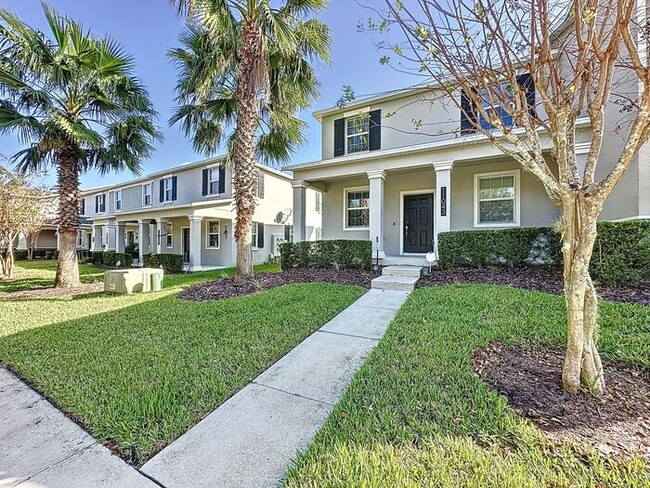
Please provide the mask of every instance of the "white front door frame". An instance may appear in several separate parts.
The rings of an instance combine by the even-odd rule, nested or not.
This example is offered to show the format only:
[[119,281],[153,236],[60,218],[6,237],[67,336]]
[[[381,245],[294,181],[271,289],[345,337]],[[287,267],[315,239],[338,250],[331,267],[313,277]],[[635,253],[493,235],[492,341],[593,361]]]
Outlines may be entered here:
[[184,231],[184,229],[188,229],[188,236],[190,239],[190,244],[191,242],[191,235],[189,234],[190,226],[182,226],[181,229],[181,254],[183,255],[184,263],[184,264],[188,264],[189,262],[189,255],[188,257],[188,261],[185,261],[185,245],[186,235]]
[[425,256],[425,253],[404,253],[404,197],[406,196],[424,194],[433,194],[433,201],[434,205],[432,217],[433,217],[432,226],[434,227],[433,232],[435,236],[435,189],[421,189],[419,190],[414,190],[400,191],[400,213],[399,217],[400,227],[399,225],[400,233],[399,250],[400,256]]

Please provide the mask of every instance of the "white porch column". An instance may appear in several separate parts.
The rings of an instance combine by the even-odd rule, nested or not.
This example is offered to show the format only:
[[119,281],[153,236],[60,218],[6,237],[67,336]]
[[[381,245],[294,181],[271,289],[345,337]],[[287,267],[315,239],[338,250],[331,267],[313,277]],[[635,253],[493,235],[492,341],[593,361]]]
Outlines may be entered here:
[[307,212],[306,203],[306,189],[309,187],[309,183],[303,180],[292,180],[293,194],[293,218],[294,242],[300,242],[306,240],[306,216]]
[[101,243],[103,228],[99,225],[92,225],[92,251],[103,251]]
[[158,219],[156,227],[156,254],[162,254],[164,247],[164,242],[166,239],[166,225],[167,221],[163,219]]
[[139,256],[139,261],[140,265],[143,265],[144,255],[148,254],[150,253],[149,246],[150,228],[150,224],[148,221],[138,220],[139,230],[139,240],[138,244]]
[[202,268],[201,256],[203,239],[202,232],[202,227],[203,217],[190,215],[188,216],[189,220],[190,243],[189,270],[192,271],[200,271]]
[[369,181],[370,209],[369,216],[369,237],[372,242],[373,258],[379,255],[379,259],[385,257],[384,246],[384,185],[386,174],[383,170],[372,171],[367,173]]
[[126,226],[120,222],[116,226],[116,253],[124,253],[125,248],[126,230]]
[[453,161],[434,162],[433,164],[436,176],[435,208],[434,233],[435,253],[438,254],[438,235],[442,232],[446,232],[451,230],[451,172],[453,165]]

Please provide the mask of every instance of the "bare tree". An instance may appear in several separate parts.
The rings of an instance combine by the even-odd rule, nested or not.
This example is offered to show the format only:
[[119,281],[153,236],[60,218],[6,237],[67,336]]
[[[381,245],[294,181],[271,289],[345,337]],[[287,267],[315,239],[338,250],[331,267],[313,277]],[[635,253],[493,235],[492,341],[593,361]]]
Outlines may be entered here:
[[[432,90],[440,90],[458,107],[466,123],[459,131],[481,134],[541,181],[549,197],[561,210],[565,292],[568,311],[568,338],[563,380],[565,390],[576,393],[583,384],[598,395],[605,391],[602,363],[597,348],[598,298],[588,269],[596,236],[596,223],[605,202],[650,134],[650,72],[648,68],[646,6],[634,0],[574,0],[555,2],[544,0],[448,0],[444,2],[434,0],[386,1],[387,9],[369,27],[383,34],[383,46],[393,52],[381,61],[395,66],[392,56],[399,58],[399,69],[413,68],[430,79]],[[614,131],[622,140],[622,149],[610,160],[601,155],[604,138]],[[580,142],[579,123],[588,119],[589,137]],[[577,142],[587,147],[586,156],[580,157],[576,151]]]
[[28,176],[13,173],[0,166],[0,275],[6,278],[12,278],[14,259],[13,251],[16,240],[22,234],[27,236],[41,228],[50,214],[54,197],[52,193],[44,188],[31,185]]

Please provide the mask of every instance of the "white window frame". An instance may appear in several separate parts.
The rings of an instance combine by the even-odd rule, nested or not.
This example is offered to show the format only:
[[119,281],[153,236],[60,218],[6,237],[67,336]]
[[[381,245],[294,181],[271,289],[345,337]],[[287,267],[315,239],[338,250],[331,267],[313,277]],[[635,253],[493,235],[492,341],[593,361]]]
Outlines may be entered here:
[[[151,207],[153,203],[153,182],[147,182],[142,185],[142,206],[145,207]],[[149,187],[149,203],[146,203],[146,199],[147,195],[145,189],[148,185]]]
[[165,245],[166,243],[166,248],[169,249],[174,247],[174,238],[173,234],[174,230],[173,222],[166,222],[165,227],[166,232],[165,239],[166,237]]
[[[360,153],[369,152],[370,144],[370,139],[369,135],[370,127],[370,111],[365,111],[367,112],[362,112],[351,115],[345,118],[345,154],[356,154]],[[353,134],[348,134],[348,129],[350,120],[361,117],[366,117],[368,120],[368,130],[364,132],[360,132]],[[367,135],[368,147],[364,149],[356,151],[349,151],[349,139],[357,136],[361,136],[363,135]]]
[[[359,227],[355,226],[349,227],[348,224],[348,210],[350,210],[348,207],[348,193],[352,192],[361,191],[368,191],[368,211],[370,214],[370,193],[369,186],[362,186],[358,187],[351,187],[343,189],[343,231],[368,231],[370,227]],[[358,207],[357,210],[362,209],[366,209],[366,207]]]
[[[205,233],[206,237],[205,248],[207,249],[211,249],[215,250],[220,249],[221,238],[220,234],[221,230],[221,224],[220,219],[207,219],[206,222]],[[216,231],[217,239],[217,246],[210,246],[210,235],[214,235],[214,233],[210,233],[210,223],[217,223],[217,233]]]
[[96,205],[98,209],[96,213],[97,214],[102,214],[106,213],[106,193],[102,193],[102,194],[95,195],[95,200],[97,203],[97,198],[101,198],[101,199],[103,203],[103,209],[102,211],[100,205]]
[[[258,233],[259,231],[258,222],[254,222],[252,223],[251,232],[251,239],[254,244],[252,244],[252,250],[256,251],[260,249],[257,245],[258,241]],[[253,236],[255,236],[254,240]]]
[[[207,196],[211,196],[220,195],[219,189],[219,185],[220,181],[219,178],[220,166],[219,165],[206,168],[208,171],[208,191]],[[217,183],[217,188],[215,192],[212,192],[212,185],[213,181]],[[213,179],[213,172],[217,173],[216,174],[216,179]]]
[[[121,189],[119,190],[115,190],[114,195],[114,199],[115,211],[122,211],[122,191]],[[118,201],[120,205],[119,209],[118,207]]]
[[[520,213],[521,200],[520,185],[520,169],[512,170],[474,174],[474,227],[480,228],[517,227],[521,226]],[[480,214],[479,187],[481,179],[490,178],[500,176],[512,176],[514,181],[514,186],[515,194],[513,200],[513,222],[480,222]],[[507,199],[494,199],[492,200],[508,200]],[[486,202],[491,200],[482,200]]]
[[[162,178],[163,182],[163,203],[173,203],[173,175],[167,176],[169,177]],[[170,193],[169,200],[167,197],[169,191]],[[168,186],[169,183],[169,188]]]

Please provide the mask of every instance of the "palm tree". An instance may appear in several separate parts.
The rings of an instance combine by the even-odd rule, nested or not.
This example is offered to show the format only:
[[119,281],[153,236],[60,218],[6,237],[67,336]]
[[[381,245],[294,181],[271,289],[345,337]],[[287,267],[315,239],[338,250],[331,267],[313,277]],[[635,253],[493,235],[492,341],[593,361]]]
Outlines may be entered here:
[[269,0],[171,0],[181,13],[188,16],[188,25],[180,37],[181,47],[169,52],[179,71],[177,89],[179,105],[170,123],[180,122],[187,136],[191,138],[196,149],[205,153],[213,153],[227,140],[233,173],[233,186],[236,211],[235,237],[237,244],[236,275],[242,277],[253,277],[251,233],[253,215],[256,205],[256,159],[271,163],[287,161],[296,148],[303,142],[305,124],[295,116],[297,111],[308,106],[318,93],[319,86],[312,63],[316,61],[329,62],[330,31],[328,27],[317,20],[307,18],[325,7],[327,0],[285,0],[279,8],[272,8]]
[[55,287],[74,287],[80,285],[76,251],[76,240],[79,224],[79,174],[94,168],[103,174],[126,169],[138,173],[142,160],[151,154],[153,142],[161,137],[155,123],[157,116],[146,89],[134,74],[134,62],[111,38],[95,38],[79,24],[60,15],[44,3],[43,8],[49,27],[51,38],[27,25],[7,9],[0,9],[0,132],[15,133],[27,147],[12,157],[20,172],[38,171],[50,166],[57,168],[58,204],[58,222],[60,245]]

